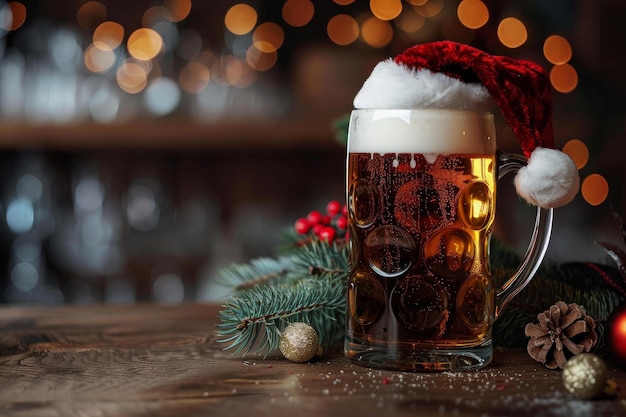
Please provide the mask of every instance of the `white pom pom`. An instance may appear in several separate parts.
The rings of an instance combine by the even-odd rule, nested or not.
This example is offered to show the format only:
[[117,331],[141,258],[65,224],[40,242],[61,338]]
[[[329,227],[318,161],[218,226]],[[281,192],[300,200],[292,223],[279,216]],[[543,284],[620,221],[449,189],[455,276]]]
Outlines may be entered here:
[[554,149],[536,148],[532,153],[526,166],[520,169],[515,178],[514,182],[518,194],[530,204],[544,208],[556,208],[567,204],[572,201],[579,191],[580,183],[578,171],[574,163],[569,156],[562,152]]

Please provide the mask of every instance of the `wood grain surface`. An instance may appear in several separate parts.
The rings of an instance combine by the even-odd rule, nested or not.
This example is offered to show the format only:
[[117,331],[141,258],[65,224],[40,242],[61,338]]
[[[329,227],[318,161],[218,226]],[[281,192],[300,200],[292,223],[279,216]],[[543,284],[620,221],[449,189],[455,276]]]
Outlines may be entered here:
[[[560,372],[546,369],[521,350],[496,350],[493,363],[480,371],[415,374],[370,369],[350,364],[339,350],[327,353],[319,360],[299,365],[278,357],[233,356],[217,342],[214,334],[218,305],[184,304],[177,306],[140,305],[119,306],[15,307],[0,308],[0,416],[64,417],[151,416],[343,416],[536,416],[626,416],[626,402],[623,391],[615,398],[586,401],[570,396],[563,387]],[[626,391],[626,373],[611,367],[611,377]]]

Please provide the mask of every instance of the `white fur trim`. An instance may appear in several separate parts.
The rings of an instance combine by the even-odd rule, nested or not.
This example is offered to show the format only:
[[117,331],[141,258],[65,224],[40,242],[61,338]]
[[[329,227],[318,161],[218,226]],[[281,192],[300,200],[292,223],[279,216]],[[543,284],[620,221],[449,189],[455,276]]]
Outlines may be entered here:
[[515,177],[514,182],[517,192],[521,197],[531,204],[543,208],[556,208],[567,204],[572,201],[579,191],[580,183],[578,171],[574,163],[569,156],[558,150],[538,147],[533,151],[526,166],[520,169]]
[[409,108],[428,108],[485,111],[492,111],[495,106],[493,101],[487,90],[483,85],[476,83],[466,83],[441,73],[435,73],[427,69],[414,70],[397,63],[390,58],[377,64],[354,99],[354,107],[358,109],[379,108]]

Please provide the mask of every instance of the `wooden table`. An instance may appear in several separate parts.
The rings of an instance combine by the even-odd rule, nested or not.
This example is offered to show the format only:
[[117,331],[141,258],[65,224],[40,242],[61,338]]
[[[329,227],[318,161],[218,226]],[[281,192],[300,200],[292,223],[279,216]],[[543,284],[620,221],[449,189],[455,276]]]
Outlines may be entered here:
[[548,370],[533,360],[523,351],[497,350],[492,364],[483,370],[459,373],[417,374],[368,369],[350,364],[338,350],[313,363],[297,364],[280,358],[238,357],[223,351],[214,334],[218,307],[214,305],[191,304],[176,306],[139,305],[126,306],[0,307],[0,416],[82,416],[266,416],[370,416],[387,415],[410,416],[626,416],[626,373],[612,369],[611,376],[623,390],[615,399],[585,401],[574,398],[565,391],[559,371]]

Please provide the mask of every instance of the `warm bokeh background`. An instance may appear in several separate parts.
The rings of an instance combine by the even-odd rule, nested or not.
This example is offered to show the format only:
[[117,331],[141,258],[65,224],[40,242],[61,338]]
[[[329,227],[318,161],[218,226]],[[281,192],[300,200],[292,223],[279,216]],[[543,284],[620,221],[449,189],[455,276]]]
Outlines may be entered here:
[[[344,198],[344,148],[336,139],[335,123],[349,113],[353,96],[376,63],[416,43],[447,39],[468,43],[494,54],[534,60],[550,71],[555,103],[555,135],[558,146],[574,157],[583,180],[582,192],[571,205],[557,210],[553,240],[548,256],[551,261],[607,261],[594,239],[621,243],[609,207],[626,216],[626,151],[625,89],[626,6],[621,0],[528,0],[508,3],[495,0],[242,0],[204,1],[176,0],[0,1],[0,303],[169,302],[218,299],[222,290],[213,283],[221,267],[274,253],[282,231],[311,209],[323,209],[327,200]],[[499,190],[496,235],[522,253],[532,226],[534,211],[520,202],[506,179]],[[504,151],[520,151],[508,128],[499,120],[499,145]]]

